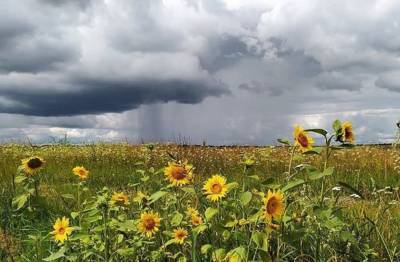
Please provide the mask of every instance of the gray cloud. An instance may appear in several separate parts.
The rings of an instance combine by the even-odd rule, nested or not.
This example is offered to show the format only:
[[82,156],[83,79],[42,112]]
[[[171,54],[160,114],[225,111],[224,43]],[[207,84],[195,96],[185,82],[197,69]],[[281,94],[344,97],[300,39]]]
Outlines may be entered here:
[[[345,1],[285,0],[279,1],[181,0],[131,1],[35,0],[19,1],[3,0],[0,5],[0,124],[5,131],[3,137],[29,137],[42,141],[52,136],[61,136],[66,132],[79,142],[87,139],[168,139],[181,135],[188,137],[195,143],[205,139],[213,143],[270,143],[282,134],[276,134],[277,130],[288,135],[294,121],[309,127],[329,127],[332,118],[341,117],[355,121],[362,141],[369,141],[389,137],[393,130],[391,123],[398,113],[399,90],[400,20],[398,15],[400,8],[398,1]],[[380,114],[388,114],[379,128],[367,125],[368,120],[375,124]],[[178,118],[180,125],[168,125]]]

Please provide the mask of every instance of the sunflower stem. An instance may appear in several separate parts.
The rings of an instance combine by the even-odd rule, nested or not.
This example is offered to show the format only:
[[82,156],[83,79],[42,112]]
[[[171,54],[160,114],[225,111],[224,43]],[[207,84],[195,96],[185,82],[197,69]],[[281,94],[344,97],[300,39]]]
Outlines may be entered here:
[[286,177],[290,178],[291,173],[292,165],[293,158],[296,146],[294,145],[293,144],[292,150],[290,156],[289,164],[288,169],[288,176]]

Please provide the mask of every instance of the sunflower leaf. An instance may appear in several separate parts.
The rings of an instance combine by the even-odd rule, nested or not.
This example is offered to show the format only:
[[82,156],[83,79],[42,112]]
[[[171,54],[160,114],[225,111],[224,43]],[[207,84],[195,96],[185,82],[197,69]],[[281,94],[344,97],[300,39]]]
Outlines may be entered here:
[[205,217],[207,221],[211,220],[212,218],[213,217],[219,212],[217,208],[212,208],[210,207],[206,209],[205,213]]
[[52,254],[48,257],[43,259],[45,261],[51,261],[61,258],[65,256],[65,249],[66,251],[65,247],[60,248],[57,252],[56,252]]
[[155,202],[167,194],[169,192],[163,191],[158,191],[154,193],[150,196],[151,201],[149,203],[151,204]]
[[319,134],[323,136],[325,136],[329,133],[325,130],[323,129],[307,129],[304,131],[309,132],[313,132]]
[[292,181],[287,184],[282,189],[283,192],[285,192],[289,190],[299,186],[305,183],[307,183],[302,179],[297,179],[293,181]]

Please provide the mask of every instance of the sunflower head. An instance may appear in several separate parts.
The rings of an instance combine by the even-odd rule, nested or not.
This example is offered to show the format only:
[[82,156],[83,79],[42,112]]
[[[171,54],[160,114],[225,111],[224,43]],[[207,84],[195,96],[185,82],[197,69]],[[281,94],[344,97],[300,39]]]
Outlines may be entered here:
[[193,166],[187,163],[187,161],[183,161],[185,162],[170,162],[167,167],[165,167],[164,173],[166,178],[171,184],[175,186],[179,186],[188,184],[192,181],[193,175]]
[[173,230],[173,237],[175,242],[179,244],[183,244],[185,239],[187,238],[188,234],[187,230],[186,230],[182,228],[178,228]]
[[58,242],[64,243],[64,242],[72,232],[72,227],[69,227],[69,219],[64,217],[62,219],[58,218],[53,226],[54,231],[53,229],[52,233],[54,236],[55,241]]
[[348,121],[344,121],[346,122],[343,122],[341,127],[342,131],[342,134],[341,141],[344,142],[354,143],[355,137],[353,129],[352,123]]
[[42,158],[35,156],[33,157],[32,157],[22,160],[22,166],[25,173],[29,175],[33,174],[38,170],[43,167],[43,166],[45,162]]
[[127,195],[125,193],[121,192],[114,192],[114,193],[111,200],[116,204],[121,205],[129,205],[130,203],[130,202]]
[[199,214],[198,210],[189,206],[187,209],[186,214],[189,216],[194,216],[192,215],[198,216]]
[[73,173],[77,176],[82,180],[86,180],[88,178],[89,172],[87,169],[82,166],[77,166],[72,169]]
[[193,215],[189,218],[191,218],[191,224],[194,226],[198,226],[204,223],[203,222],[203,221],[201,216],[199,215]]
[[314,139],[301,127],[297,125],[295,125],[293,133],[293,135],[296,147],[297,146],[299,146],[301,151],[304,152],[311,150],[313,146],[312,146],[314,143]]
[[150,238],[151,237],[159,230],[160,222],[160,218],[158,213],[151,211],[149,212],[143,212],[140,217],[140,220],[138,226],[138,230],[145,235]]
[[273,191],[269,190],[266,196],[264,197],[263,202],[263,215],[266,221],[270,222],[274,219],[279,219],[282,215],[284,211],[285,206],[283,202],[284,194],[279,191]]
[[208,199],[212,201],[217,201],[225,196],[228,190],[226,183],[226,178],[220,175],[214,175],[206,181],[203,187],[204,192],[205,196],[206,194]]

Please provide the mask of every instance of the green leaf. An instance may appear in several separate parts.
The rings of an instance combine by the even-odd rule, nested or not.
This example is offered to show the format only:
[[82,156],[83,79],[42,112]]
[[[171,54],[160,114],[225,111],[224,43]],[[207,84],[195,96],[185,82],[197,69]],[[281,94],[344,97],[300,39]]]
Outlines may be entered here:
[[223,261],[225,256],[226,251],[224,250],[226,249],[221,248],[219,249],[218,249],[214,251],[212,257],[213,255],[213,261]]
[[344,182],[338,182],[338,184],[346,188],[357,195],[360,196],[361,199],[365,199],[361,192],[356,189],[350,185]]
[[65,256],[65,247],[60,248],[57,252],[56,252],[52,254],[48,257],[43,259],[45,261],[51,261],[61,258]]
[[172,217],[171,221],[171,225],[173,226],[177,226],[181,223],[183,219],[183,215],[181,213],[177,212],[176,212],[174,216]]
[[285,139],[277,139],[278,142],[282,144],[284,144],[290,146],[290,144],[289,140]]
[[244,206],[248,205],[252,198],[252,193],[248,191],[246,192],[244,192],[240,194],[240,201],[243,206]]
[[231,221],[226,223],[224,227],[226,227],[231,228],[236,226],[238,222],[236,219],[235,221]]
[[215,216],[218,212],[218,210],[219,209],[210,207],[206,209],[205,213],[205,217],[207,221],[211,220],[211,218]]
[[17,210],[21,209],[26,203],[28,201],[29,195],[30,194],[22,194],[13,199],[12,203],[15,207],[16,205]]
[[155,202],[167,194],[169,192],[163,191],[158,191],[154,193],[150,196],[150,204]]
[[203,224],[201,225],[200,225],[194,228],[193,229],[192,231],[195,236],[196,236],[207,229],[207,225]]
[[207,254],[212,247],[212,245],[210,244],[206,244],[202,246],[201,247],[201,254],[205,255],[206,254]]
[[319,134],[323,136],[325,136],[329,133],[325,130],[323,129],[306,129],[305,131],[309,132],[313,132]]
[[303,179],[297,179],[293,181],[292,181],[287,184],[282,189],[283,192],[285,192],[289,190],[299,186],[306,183]]
[[312,154],[321,154],[321,153],[323,149],[322,147],[315,147],[311,149],[306,151],[307,152],[302,153],[307,155]]
[[71,212],[71,215],[72,219],[75,219],[77,216],[78,218],[79,212]]
[[239,247],[238,247],[229,251],[226,256],[224,261],[244,261],[246,258],[247,257],[246,253],[246,248],[242,246],[241,246]]
[[226,185],[228,190],[229,191],[233,189],[238,188],[239,184],[237,182],[233,182],[231,183],[230,183]]
[[268,243],[269,245],[268,239],[268,235],[262,232],[256,232],[258,231],[254,232],[253,233],[251,237],[252,241],[256,244],[258,248],[264,251],[268,251]]
[[180,189],[185,192],[188,193],[192,194],[196,194],[196,192],[194,188],[195,187],[181,187]]
[[74,196],[72,194],[66,193],[68,194],[62,194],[61,197],[67,199],[74,199]]
[[317,180],[326,176],[331,176],[333,174],[334,170],[334,168],[332,167],[330,167],[328,168],[322,172],[320,172],[316,171],[318,172],[313,171],[315,172],[310,172],[309,175],[309,179],[312,180]]
[[336,119],[333,123],[332,125],[333,129],[337,135],[342,133],[342,130],[341,125],[342,125],[340,120]]
[[28,178],[24,175],[17,175],[15,178],[15,183],[18,184],[19,184],[26,180]]

